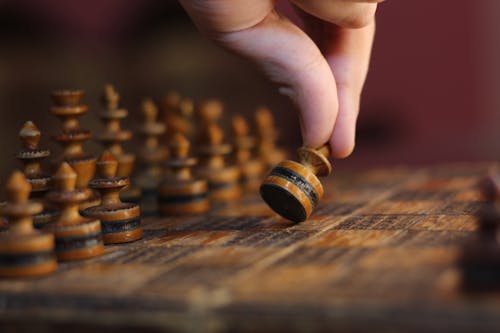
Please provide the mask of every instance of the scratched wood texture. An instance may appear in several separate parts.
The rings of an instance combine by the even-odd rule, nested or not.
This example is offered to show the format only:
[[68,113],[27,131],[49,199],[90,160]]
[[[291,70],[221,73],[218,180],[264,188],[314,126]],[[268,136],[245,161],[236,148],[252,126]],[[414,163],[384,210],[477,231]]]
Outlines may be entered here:
[[327,181],[325,197],[312,217],[304,223],[291,224],[275,216],[255,197],[247,197],[242,202],[215,210],[209,214],[185,218],[149,218],[144,220],[145,238],[138,242],[107,247],[104,257],[82,262],[62,264],[55,275],[35,280],[0,280],[0,332],[57,331],[86,332],[104,327],[108,332],[133,330],[141,328],[141,332],[174,331],[198,332],[313,331],[466,331],[500,331],[500,295],[493,293],[472,294],[461,291],[461,275],[456,263],[464,242],[473,237],[476,226],[475,215],[484,204],[475,185],[492,164],[442,165],[425,169],[396,168],[336,174]]

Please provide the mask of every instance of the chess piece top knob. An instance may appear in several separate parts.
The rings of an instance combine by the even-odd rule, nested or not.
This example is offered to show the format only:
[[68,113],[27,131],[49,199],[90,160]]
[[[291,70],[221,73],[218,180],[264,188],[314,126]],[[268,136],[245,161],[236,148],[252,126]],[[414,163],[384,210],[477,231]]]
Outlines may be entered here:
[[23,145],[26,149],[30,149],[32,150],[37,149],[41,138],[41,134],[40,131],[36,125],[31,121],[26,121],[28,122],[25,122],[19,133],[19,136],[21,140]]
[[31,189],[31,185],[21,171],[14,171],[8,179],[5,188],[5,192],[7,200],[6,204],[0,207],[0,213],[9,218],[12,228],[18,228],[20,225],[22,230],[32,230],[31,219],[27,220],[22,218],[28,217],[41,212],[43,208],[41,203],[28,201]]
[[212,100],[208,100],[204,102],[200,105],[199,112],[200,117],[203,123],[211,123],[215,122],[221,118],[223,110],[223,105],[219,100],[213,99]]

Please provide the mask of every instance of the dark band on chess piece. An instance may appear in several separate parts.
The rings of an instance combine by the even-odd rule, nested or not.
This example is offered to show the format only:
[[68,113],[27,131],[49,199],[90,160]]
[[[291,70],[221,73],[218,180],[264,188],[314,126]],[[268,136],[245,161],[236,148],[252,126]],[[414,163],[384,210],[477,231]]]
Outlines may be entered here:
[[300,163],[288,160],[283,161],[273,168],[265,179],[260,188],[260,194],[264,201],[277,213],[283,217],[295,222],[301,222],[306,220],[313,211],[322,197],[324,192],[323,187],[317,176],[326,176],[330,174],[332,170],[331,163],[327,160],[330,153],[329,146],[325,145],[320,148],[314,149],[305,147],[299,148],[297,153],[299,158]]

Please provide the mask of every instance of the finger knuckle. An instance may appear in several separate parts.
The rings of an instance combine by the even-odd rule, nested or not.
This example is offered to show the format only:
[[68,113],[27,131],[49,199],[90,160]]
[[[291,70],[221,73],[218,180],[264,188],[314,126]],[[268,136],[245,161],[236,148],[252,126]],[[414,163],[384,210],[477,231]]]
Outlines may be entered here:
[[363,7],[350,13],[344,17],[340,24],[343,27],[356,29],[365,27],[369,25],[374,21],[375,15],[375,7],[371,6],[363,6]]

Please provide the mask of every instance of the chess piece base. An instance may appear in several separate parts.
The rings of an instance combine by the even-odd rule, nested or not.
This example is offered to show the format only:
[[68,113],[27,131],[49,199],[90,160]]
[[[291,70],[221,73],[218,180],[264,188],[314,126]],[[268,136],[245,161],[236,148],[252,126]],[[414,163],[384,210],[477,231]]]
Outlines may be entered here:
[[164,216],[175,215],[192,215],[206,212],[209,210],[210,206],[208,198],[208,186],[206,181],[202,180],[189,180],[184,182],[166,182],[161,185],[159,189],[159,200],[158,202],[160,215]]
[[207,169],[204,171],[200,172],[200,177],[206,179],[208,183],[209,195],[210,200],[216,203],[229,203],[239,199],[242,194],[239,182],[240,172],[237,167],[232,166],[230,167],[226,167],[219,169]]
[[305,221],[310,215],[323,195],[323,188],[318,178],[307,168],[301,164],[296,162],[287,160],[279,163],[270,173],[265,179],[260,188],[260,193],[264,201],[278,214],[296,223]]
[[54,235],[39,232],[23,235],[11,235],[7,230],[0,238],[0,277],[34,277],[43,276],[54,272],[57,268],[57,263],[54,251]]
[[101,224],[99,220],[83,219],[76,224],[66,225],[49,224],[46,228],[46,230],[53,232],[55,236],[56,246],[56,254],[59,261],[70,261],[87,259],[101,255],[104,251],[101,232]]
[[140,213],[140,209],[137,204],[129,203],[122,203],[111,208],[98,206],[96,207],[91,207],[83,211],[82,214],[87,217],[97,219],[101,221],[102,237],[104,244],[115,244],[131,242],[141,239],[143,236],[143,230],[141,226]]

